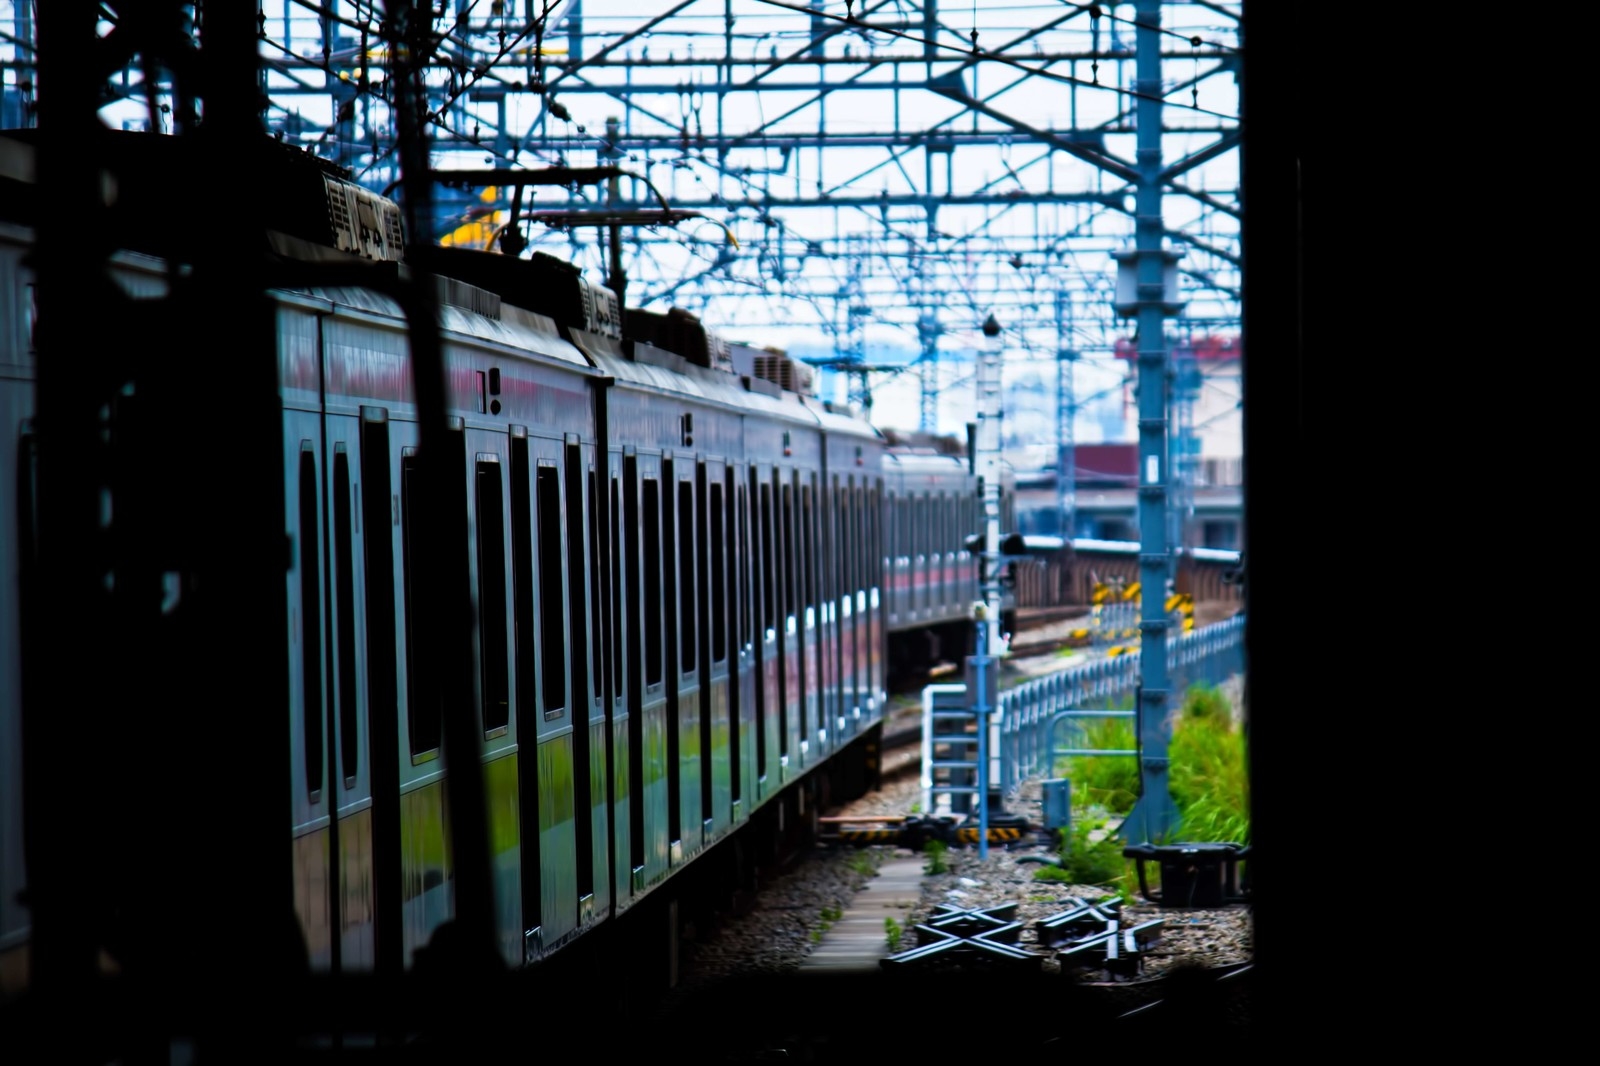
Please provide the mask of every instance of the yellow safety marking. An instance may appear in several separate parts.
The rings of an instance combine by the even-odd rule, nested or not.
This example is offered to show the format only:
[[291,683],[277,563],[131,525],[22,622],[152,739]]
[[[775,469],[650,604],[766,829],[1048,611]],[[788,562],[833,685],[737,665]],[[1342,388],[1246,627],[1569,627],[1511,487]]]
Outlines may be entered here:
[[1094,589],[1092,595],[1092,603],[1096,605],[1104,603],[1109,593],[1107,589],[1101,585],[1097,585]]
[[1121,596],[1124,601],[1131,601],[1137,599],[1140,594],[1140,582],[1135,582],[1126,588]]
[[1164,610],[1169,613],[1177,609],[1181,603],[1183,598],[1181,594],[1175,594],[1167,597],[1165,603]]
[[1108,657],[1120,656],[1130,650],[1118,645],[1108,649],[1106,653]]
[[[988,841],[1012,841],[1021,839],[1022,830],[1014,828],[992,827],[988,829]],[[976,842],[979,838],[979,830],[974,828],[962,828],[957,830],[957,841],[962,842]]]

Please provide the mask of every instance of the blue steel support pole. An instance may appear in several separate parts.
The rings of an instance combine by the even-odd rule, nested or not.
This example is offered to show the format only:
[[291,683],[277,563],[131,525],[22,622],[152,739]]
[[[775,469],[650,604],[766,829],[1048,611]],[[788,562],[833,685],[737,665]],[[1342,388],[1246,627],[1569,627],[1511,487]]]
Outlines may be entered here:
[[1161,117],[1160,0],[1137,0],[1136,19],[1137,163],[1141,178],[1136,199],[1137,345],[1139,454],[1138,485],[1141,602],[1141,682],[1138,707],[1141,795],[1117,833],[1128,842],[1163,841],[1174,828],[1178,817],[1169,790],[1166,716],[1168,695],[1165,588],[1169,560],[1166,540],[1168,467],[1166,442],[1167,396],[1165,317],[1168,312],[1166,279],[1170,256],[1165,250],[1161,186]]
[[988,619],[981,615],[977,623],[976,653],[972,660],[973,666],[974,706],[978,736],[978,764],[979,854],[981,862],[988,859],[987,833],[988,829],[989,770],[988,763],[988,730],[989,718],[987,672],[991,666],[988,650]]

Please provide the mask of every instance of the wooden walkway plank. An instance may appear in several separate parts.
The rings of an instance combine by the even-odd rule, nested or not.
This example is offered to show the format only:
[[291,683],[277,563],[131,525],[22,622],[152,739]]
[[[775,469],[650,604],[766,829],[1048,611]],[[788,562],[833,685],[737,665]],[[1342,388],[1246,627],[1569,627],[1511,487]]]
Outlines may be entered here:
[[907,926],[909,913],[920,901],[925,859],[914,857],[892,857],[880,867],[878,873],[855,897],[800,965],[799,974],[881,973],[880,960],[890,955],[885,918],[893,918],[903,928]]

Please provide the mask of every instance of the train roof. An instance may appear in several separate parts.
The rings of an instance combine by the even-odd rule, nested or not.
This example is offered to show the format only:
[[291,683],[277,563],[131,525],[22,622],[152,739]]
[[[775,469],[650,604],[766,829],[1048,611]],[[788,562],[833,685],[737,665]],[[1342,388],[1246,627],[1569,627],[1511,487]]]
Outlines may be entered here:
[[[626,386],[685,396],[854,436],[884,439],[865,419],[756,373],[739,374],[722,338],[689,312],[674,308],[663,314],[621,307],[611,290],[584,279],[578,267],[542,253],[526,259],[470,249],[429,247],[429,265],[437,279],[441,328],[450,334],[520,350],[605,373]],[[265,227],[259,242],[241,233],[239,253],[259,250],[275,261],[317,264],[322,270],[297,283],[294,270],[284,271],[274,291],[403,322],[404,312],[393,292],[409,272],[398,206],[352,181],[349,172],[302,149],[263,136],[250,163],[269,178],[273,192],[251,217]],[[199,228],[190,221],[196,205],[182,176],[204,172],[203,147],[190,137],[105,130],[106,166],[115,181],[119,209],[111,214],[111,243],[132,253],[182,260],[196,248]],[[45,207],[36,184],[37,130],[0,130],[0,218],[28,226],[38,222]]]
[[965,475],[970,473],[967,460],[963,457],[936,452],[930,449],[910,448],[895,446],[886,449],[885,461],[905,471],[947,472]]

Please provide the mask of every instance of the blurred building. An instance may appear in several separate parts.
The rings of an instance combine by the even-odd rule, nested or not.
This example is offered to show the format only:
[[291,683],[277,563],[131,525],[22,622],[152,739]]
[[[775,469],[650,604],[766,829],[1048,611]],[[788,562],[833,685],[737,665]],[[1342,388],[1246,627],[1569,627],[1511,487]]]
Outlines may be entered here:
[[[1242,549],[1243,457],[1240,345],[1237,337],[1201,337],[1179,343],[1172,348],[1172,419],[1168,435],[1170,476],[1168,486],[1171,520],[1167,543],[1193,547]],[[1072,444],[1073,492],[1064,494],[1057,478],[1058,443],[1020,447],[1007,455],[1017,470],[1019,523],[1024,532],[1062,533],[1064,510],[1073,513],[1070,536],[1112,540],[1137,540],[1137,435],[1125,427],[1124,439]],[[1122,427],[1136,426],[1132,342],[1119,342],[1116,355],[1129,363],[1129,372],[1122,390]],[[1114,428],[1102,418],[1102,430]]]

